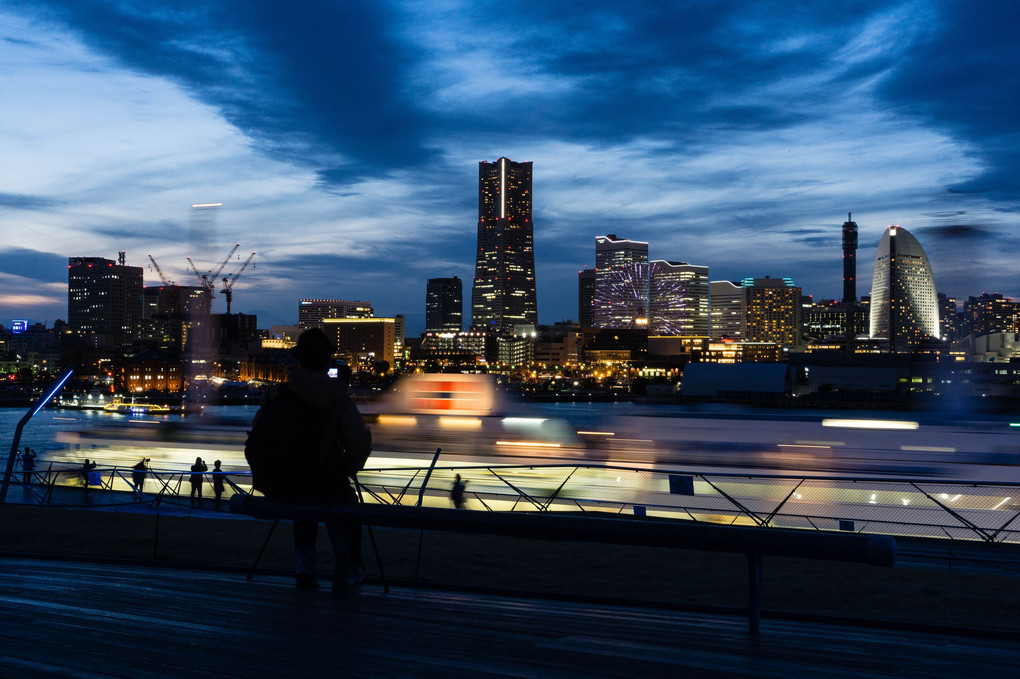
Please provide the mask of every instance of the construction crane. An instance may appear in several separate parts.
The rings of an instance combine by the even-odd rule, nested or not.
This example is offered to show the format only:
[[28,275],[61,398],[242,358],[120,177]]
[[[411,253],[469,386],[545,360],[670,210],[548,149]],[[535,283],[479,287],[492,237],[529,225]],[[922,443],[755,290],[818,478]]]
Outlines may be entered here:
[[226,299],[227,315],[231,314],[232,288],[234,284],[252,260],[256,253],[252,252],[235,273],[222,277],[223,287],[222,292]]
[[173,281],[167,278],[152,255],[150,254],[148,257],[153,267],[159,276],[163,284],[165,291],[165,297],[168,301],[169,305],[169,314],[180,314],[179,293],[179,286]]
[[165,276],[158,264],[154,258],[150,253],[148,257],[153,266],[153,267],[159,276],[164,286],[175,286],[176,284]]
[[240,246],[240,243],[234,245],[228,254],[215,270],[211,270],[205,274],[200,273],[189,256],[187,260],[191,269],[198,276],[201,286],[205,288],[210,298],[214,295],[216,281],[225,266]]

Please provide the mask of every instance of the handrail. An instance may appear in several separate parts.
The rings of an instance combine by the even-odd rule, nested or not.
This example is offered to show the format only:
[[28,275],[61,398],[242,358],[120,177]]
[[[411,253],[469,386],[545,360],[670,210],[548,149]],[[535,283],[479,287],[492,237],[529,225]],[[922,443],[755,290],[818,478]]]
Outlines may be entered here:
[[813,532],[784,529],[768,529],[680,522],[550,514],[546,512],[475,512],[453,509],[395,505],[365,505],[357,503],[322,504],[281,502],[245,494],[234,494],[229,503],[231,512],[260,519],[345,520],[355,519],[369,525],[395,528],[491,535],[746,554],[748,558],[749,589],[748,600],[749,632],[754,635],[759,632],[762,557],[767,556],[796,557],[893,567],[896,561],[896,541],[891,536]]

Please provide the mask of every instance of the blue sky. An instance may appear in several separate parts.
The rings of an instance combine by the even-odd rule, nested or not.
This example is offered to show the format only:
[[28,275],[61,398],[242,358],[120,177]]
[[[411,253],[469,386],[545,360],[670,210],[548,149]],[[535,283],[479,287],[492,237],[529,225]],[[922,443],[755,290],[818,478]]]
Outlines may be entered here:
[[[607,233],[649,242],[650,257],[708,265],[712,280],[788,275],[816,298],[841,296],[840,226],[849,210],[860,227],[858,294],[868,294],[875,249],[885,225],[898,224],[917,236],[931,259],[939,291],[960,297],[995,291],[1019,298],[1020,81],[1019,5],[1012,2],[626,2],[298,2],[7,0],[0,9],[0,320],[66,318],[66,257],[127,255],[128,263],[146,267],[146,282],[159,283],[146,255],[153,254],[168,277],[185,285],[197,281],[185,258],[211,270],[238,241],[241,254],[259,253],[234,287],[233,310],[259,314],[260,326],[295,322],[299,296],[370,300],[379,315],[406,314],[409,334],[423,330],[426,278],[459,274],[469,299],[477,217],[477,162],[501,157],[534,162],[534,221],[540,323],[576,318],[576,272],[594,261],[594,237]],[[221,202],[218,211],[195,211],[191,204]]]

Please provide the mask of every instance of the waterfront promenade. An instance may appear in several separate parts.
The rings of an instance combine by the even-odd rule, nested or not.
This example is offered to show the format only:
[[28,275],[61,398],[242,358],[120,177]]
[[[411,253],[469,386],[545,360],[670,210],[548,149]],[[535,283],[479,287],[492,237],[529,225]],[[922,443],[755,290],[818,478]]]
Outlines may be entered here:
[[386,594],[378,584],[368,584],[341,598],[324,591],[296,590],[288,577],[261,574],[249,583],[240,572],[122,565],[7,557],[0,559],[0,638],[0,676],[19,677],[289,677],[570,677],[853,677],[1010,676],[1020,660],[1020,646],[1016,640],[766,619],[759,638],[748,636],[744,619],[715,614],[396,587]]

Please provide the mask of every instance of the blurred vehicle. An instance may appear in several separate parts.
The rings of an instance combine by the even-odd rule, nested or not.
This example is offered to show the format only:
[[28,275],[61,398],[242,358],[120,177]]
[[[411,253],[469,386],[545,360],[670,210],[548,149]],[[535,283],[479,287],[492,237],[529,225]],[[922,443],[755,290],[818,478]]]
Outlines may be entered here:
[[487,375],[459,374],[423,374],[401,377],[376,405],[365,408],[366,419],[372,427],[374,450],[381,451],[430,452],[439,447],[443,453],[480,456],[524,456],[550,459],[583,456],[585,445],[566,421],[555,418],[529,415],[522,404],[515,403],[507,394],[498,390],[495,379]]

